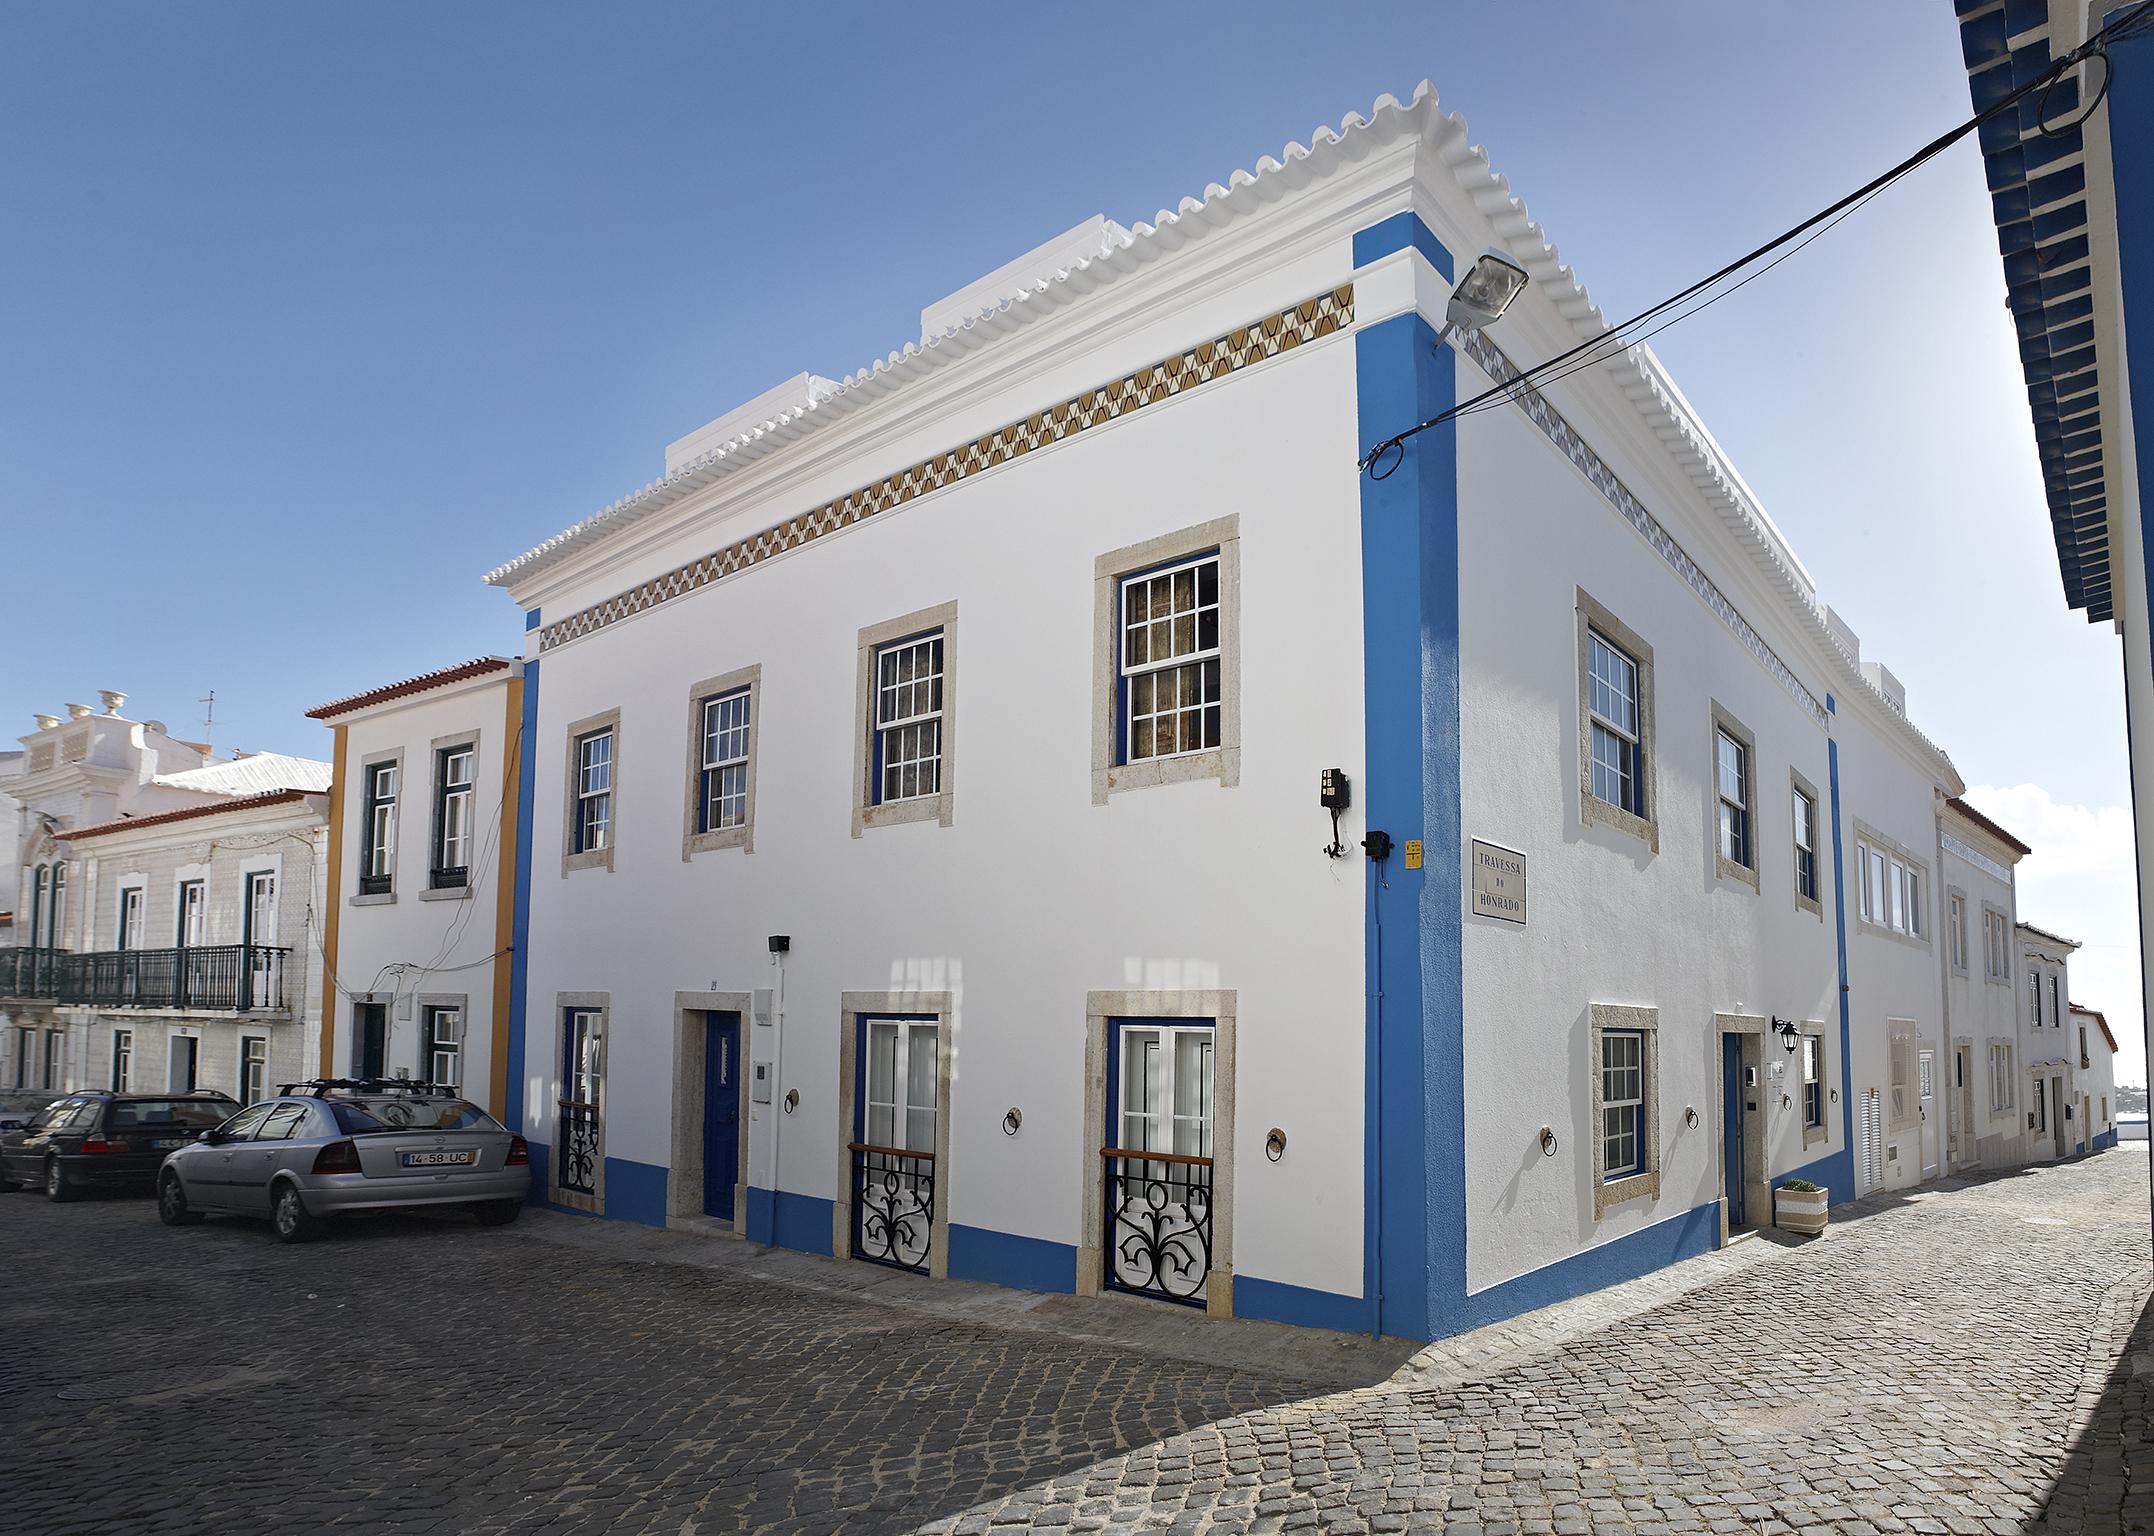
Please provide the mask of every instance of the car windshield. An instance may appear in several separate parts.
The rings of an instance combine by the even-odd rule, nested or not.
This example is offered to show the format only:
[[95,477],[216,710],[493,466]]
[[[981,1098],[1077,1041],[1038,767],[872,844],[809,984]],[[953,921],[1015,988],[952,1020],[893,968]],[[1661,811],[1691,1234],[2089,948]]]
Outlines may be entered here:
[[348,1135],[404,1132],[408,1131],[501,1130],[499,1123],[477,1106],[463,1100],[427,1100],[396,1097],[333,1100],[331,1106],[341,1129]]
[[226,1101],[188,1100],[147,1100],[143,1101],[118,1101],[111,1104],[107,1128],[115,1131],[155,1128],[201,1129],[217,1126],[227,1118],[231,1105]]

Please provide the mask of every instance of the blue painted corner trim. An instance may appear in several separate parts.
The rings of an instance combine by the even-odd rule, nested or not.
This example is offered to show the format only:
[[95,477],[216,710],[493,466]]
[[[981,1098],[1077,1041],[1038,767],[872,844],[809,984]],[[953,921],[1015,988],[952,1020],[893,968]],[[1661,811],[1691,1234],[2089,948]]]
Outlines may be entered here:
[[[1838,741],[1827,738],[1831,832],[1834,846],[1833,889],[1839,1008],[1839,1060],[1843,1139],[1840,1151],[1814,1165],[1802,1175],[1825,1187],[1833,1204],[1849,1202],[1856,1197],[1854,1158],[1854,1103],[1851,1056],[1851,1028],[1846,901],[1843,864],[1846,845],[1843,839]],[[1836,699],[1829,692],[1826,697],[1827,716],[1836,723]]]
[[1366,1330],[1369,1304],[1361,1297],[1345,1295],[1237,1274],[1233,1284],[1233,1307],[1236,1318],[1274,1322],[1346,1332]]
[[833,1202],[827,1199],[750,1186],[748,1193],[746,1237],[752,1242],[826,1256],[832,1255]]
[[524,614],[524,627],[527,633],[540,627],[541,619],[541,609],[533,608]]
[[1407,210],[1358,231],[1353,238],[1352,259],[1357,269],[1409,247],[1419,251],[1447,281],[1453,276],[1452,257],[1417,214]]
[[1031,1291],[1075,1293],[1077,1252],[1073,1245],[954,1223],[948,1228],[948,1273],[951,1278],[971,1280]]
[[[1363,824],[1390,833],[1395,847],[1411,837],[1425,840],[1425,868],[1409,873],[1396,855],[1381,869],[1365,860],[1366,969],[1363,1326],[1372,1332],[1423,1339],[1436,1335],[1445,1314],[1464,1303],[1466,1234],[1461,952],[1463,939],[1458,632],[1458,497],[1456,432],[1448,425],[1415,437],[1388,478],[1361,480],[1366,758]],[[1363,444],[1381,440],[1447,409],[1456,399],[1456,363],[1418,312],[1363,327],[1356,335],[1357,430]],[[1414,227],[1393,220],[1356,236],[1356,252],[1415,237]]]
[[[540,662],[534,658],[524,663],[521,719],[519,729],[519,790],[517,808],[517,866],[514,872],[510,999],[507,1045],[508,1081],[507,1102],[502,1106],[512,1132],[524,1130],[527,1092],[525,1070],[527,1039],[527,1000],[531,881]],[[527,629],[537,622],[538,609],[527,614]]]
[[1448,1331],[1455,1332],[1481,1326],[1631,1280],[1680,1261],[1719,1248],[1721,1203],[1713,1200],[1636,1232],[1578,1253],[1474,1293]]

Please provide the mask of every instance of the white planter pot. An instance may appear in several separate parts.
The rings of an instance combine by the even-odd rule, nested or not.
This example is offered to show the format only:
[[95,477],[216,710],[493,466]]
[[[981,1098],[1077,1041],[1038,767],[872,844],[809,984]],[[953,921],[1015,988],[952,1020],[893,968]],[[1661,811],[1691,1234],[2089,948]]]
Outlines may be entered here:
[[1800,1191],[1781,1188],[1775,1191],[1775,1224],[1780,1229],[1806,1235],[1819,1235],[1826,1229],[1830,1195],[1826,1190]]

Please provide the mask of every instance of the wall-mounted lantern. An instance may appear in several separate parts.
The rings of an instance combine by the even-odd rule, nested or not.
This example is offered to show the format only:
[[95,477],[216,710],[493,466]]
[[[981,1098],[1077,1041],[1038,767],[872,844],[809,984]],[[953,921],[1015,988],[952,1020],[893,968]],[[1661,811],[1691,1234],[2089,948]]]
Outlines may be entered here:
[[1771,1022],[1773,1030],[1780,1036],[1783,1049],[1791,1055],[1797,1051],[1799,1043],[1799,1034],[1796,1024],[1790,1020],[1774,1017]]

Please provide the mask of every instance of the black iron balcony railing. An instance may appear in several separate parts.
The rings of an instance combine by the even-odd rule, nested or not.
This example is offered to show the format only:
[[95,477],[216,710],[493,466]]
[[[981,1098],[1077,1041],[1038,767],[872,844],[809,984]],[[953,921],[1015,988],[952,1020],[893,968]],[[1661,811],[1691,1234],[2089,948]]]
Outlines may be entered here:
[[282,1011],[284,1007],[284,972],[290,949],[244,944],[151,950],[135,949],[74,954],[46,949],[0,949],[0,996],[43,999],[66,1004],[216,1011]]
[[1105,1160],[1106,1258],[1104,1278],[1105,1287],[1200,1307],[1207,1305],[1213,1234],[1213,1158],[1206,1156],[1107,1147],[1102,1154]]
[[854,1185],[855,1218],[851,1247],[853,1257],[921,1272],[928,1271],[934,1224],[935,1153],[854,1142],[848,1144],[855,1162]]

